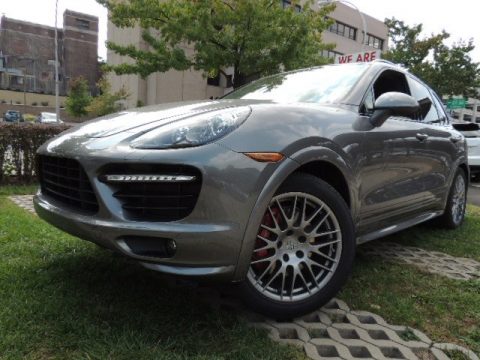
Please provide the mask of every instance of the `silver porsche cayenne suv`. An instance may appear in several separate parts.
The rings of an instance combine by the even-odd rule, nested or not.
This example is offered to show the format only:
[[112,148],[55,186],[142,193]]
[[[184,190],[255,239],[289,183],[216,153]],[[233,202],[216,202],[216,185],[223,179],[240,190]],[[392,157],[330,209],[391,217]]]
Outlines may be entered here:
[[367,64],[332,65],[279,74],[255,81],[218,100],[184,102],[151,106],[122,112],[89,122],[65,132],[43,145],[38,151],[38,170],[40,189],[34,200],[38,215],[60,229],[136,260],[149,269],[179,276],[216,279],[236,283],[245,302],[255,310],[277,318],[288,318],[308,312],[324,304],[337,293],[348,277],[354,260],[356,245],[390,234],[431,219],[448,228],[458,228],[464,217],[469,171],[464,137],[452,127],[436,94],[422,82],[402,68],[383,60]]

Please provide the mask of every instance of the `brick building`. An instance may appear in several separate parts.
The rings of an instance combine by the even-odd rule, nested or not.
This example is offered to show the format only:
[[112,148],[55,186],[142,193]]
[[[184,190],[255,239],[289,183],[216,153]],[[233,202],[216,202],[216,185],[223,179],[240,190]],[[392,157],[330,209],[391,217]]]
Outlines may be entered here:
[[[9,18],[2,16],[0,24],[0,88],[33,92],[53,94],[55,90],[55,48],[54,44],[55,28]],[[65,95],[68,89],[69,80],[81,76],[87,79],[92,93],[95,92],[96,84],[98,77],[98,17],[66,10],[63,15],[63,29],[58,29],[59,76],[60,84],[60,94]]]

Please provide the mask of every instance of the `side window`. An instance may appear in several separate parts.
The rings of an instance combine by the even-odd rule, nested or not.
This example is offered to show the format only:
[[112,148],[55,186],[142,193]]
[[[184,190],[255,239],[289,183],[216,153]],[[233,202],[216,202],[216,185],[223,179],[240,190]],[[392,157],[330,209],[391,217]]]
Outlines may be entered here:
[[432,91],[431,91],[434,102],[436,106],[439,117],[439,123],[442,124],[448,124],[449,121],[445,111],[445,107],[444,106],[437,95],[437,94]]
[[415,116],[415,120],[426,122],[438,122],[440,117],[437,111],[433,100],[428,88],[416,80],[409,77],[408,82],[410,86],[411,95],[419,102],[420,106],[420,111]]
[[370,115],[373,111],[375,100],[383,94],[389,92],[399,92],[404,93],[410,95],[409,87],[406,78],[404,74],[393,70],[386,70],[377,78],[372,87],[369,88],[364,98],[363,104],[360,109],[360,112],[366,115]]
[[399,92],[404,93],[410,95],[409,87],[406,79],[405,75],[399,72],[392,70],[386,70],[381,74],[375,82],[373,86],[375,100],[381,95],[388,92]]
[[370,87],[364,99],[363,104],[360,110],[360,113],[367,116],[372,114],[374,109],[374,104],[375,100],[374,98],[373,89],[371,88]]

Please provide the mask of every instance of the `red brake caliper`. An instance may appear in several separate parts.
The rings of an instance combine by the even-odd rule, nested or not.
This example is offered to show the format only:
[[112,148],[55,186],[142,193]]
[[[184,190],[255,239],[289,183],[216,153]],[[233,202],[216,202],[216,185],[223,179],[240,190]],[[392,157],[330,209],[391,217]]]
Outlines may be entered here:
[[[275,227],[275,224],[269,211],[267,211],[264,216],[262,220],[262,224],[269,227]],[[268,256],[269,254],[268,250],[262,250],[260,251],[256,251],[253,256],[253,260],[259,260]],[[263,228],[260,228],[258,235],[264,238],[269,239],[272,234],[271,232]],[[264,270],[268,266],[268,262],[261,262],[253,265],[257,270]],[[277,221],[277,224],[280,220],[280,211],[276,208],[272,208],[273,215]],[[264,241],[258,238],[256,240],[255,249],[263,247],[266,245]]]

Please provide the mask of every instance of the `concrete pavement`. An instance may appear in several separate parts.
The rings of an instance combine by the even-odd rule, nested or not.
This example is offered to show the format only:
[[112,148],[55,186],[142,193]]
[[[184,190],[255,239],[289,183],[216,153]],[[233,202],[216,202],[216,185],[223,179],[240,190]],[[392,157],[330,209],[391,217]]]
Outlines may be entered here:
[[468,203],[473,205],[480,206],[480,182],[478,181],[472,181],[468,191]]

